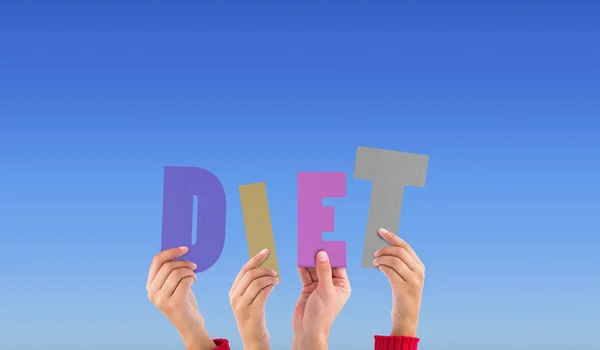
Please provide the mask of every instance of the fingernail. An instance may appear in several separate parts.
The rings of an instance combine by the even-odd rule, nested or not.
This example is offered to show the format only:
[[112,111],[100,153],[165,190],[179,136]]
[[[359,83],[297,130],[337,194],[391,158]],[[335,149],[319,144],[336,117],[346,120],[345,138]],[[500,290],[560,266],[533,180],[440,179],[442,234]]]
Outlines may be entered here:
[[389,231],[383,228],[380,228],[379,231],[380,233],[385,234],[389,233]]
[[326,252],[324,251],[319,251],[317,255],[318,260],[322,262],[326,262],[328,260],[328,256]]
[[379,250],[377,250],[374,254],[375,257],[377,257],[379,252],[381,251]]
[[197,269],[197,264],[193,263],[192,264],[192,269],[195,270]]
[[264,255],[268,253],[268,249],[264,248],[266,249],[261,250],[259,254],[262,255]]
[[274,276],[277,276],[277,271],[273,270],[271,270],[271,274]]
[[181,250],[184,251],[185,251],[189,248],[185,246],[181,246],[177,248]]

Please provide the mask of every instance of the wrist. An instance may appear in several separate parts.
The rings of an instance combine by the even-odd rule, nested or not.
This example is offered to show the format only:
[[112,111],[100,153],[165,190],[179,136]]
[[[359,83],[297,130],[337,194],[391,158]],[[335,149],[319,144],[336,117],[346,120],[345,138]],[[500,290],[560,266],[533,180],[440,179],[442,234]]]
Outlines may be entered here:
[[184,344],[187,350],[214,350],[216,347],[216,345],[204,327],[193,330],[181,331],[179,333]]
[[412,337],[416,337],[417,333],[417,329],[418,327],[416,322],[411,322],[409,323],[404,323],[400,325],[394,325],[390,334],[390,336],[399,336]]
[[310,335],[298,334],[294,334],[293,347],[292,345],[293,350],[328,350],[328,332],[320,332],[322,333],[308,334]]
[[265,345],[252,345],[254,344],[246,345],[244,344],[243,348],[245,349],[243,350],[270,350],[270,346],[269,344]]

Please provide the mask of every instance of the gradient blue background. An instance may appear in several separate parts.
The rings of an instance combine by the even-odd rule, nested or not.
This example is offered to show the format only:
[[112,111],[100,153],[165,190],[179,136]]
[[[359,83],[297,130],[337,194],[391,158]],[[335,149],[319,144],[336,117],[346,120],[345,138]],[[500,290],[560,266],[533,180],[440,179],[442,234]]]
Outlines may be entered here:
[[135,2],[131,1],[4,1],[0,6],[0,229],[0,350],[182,349],[177,333],[146,298],[145,283],[149,261],[160,248],[163,166],[202,166],[219,176],[228,194],[227,238],[223,255],[213,269],[199,275],[195,290],[212,336],[230,338],[234,349],[242,349],[226,294],[234,277],[247,258],[238,185],[266,181],[282,280],[267,304],[273,349],[290,349],[292,311],[300,286],[296,273],[297,175],[299,171],[347,171],[347,198],[325,200],[336,208],[336,231],[326,238],[347,240],[353,296],[334,325],[330,340],[331,349],[371,349],[374,335],[389,332],[391,297],[387,280],[379,271],[360,268],[371,183],[352,178],[356,147],[361,145],[430,155],[426,188],[407,188],[399,233],[417,250],[428,269],[419,333],[422,350],[599,349],[600,281],[599,167],[600,59],[600,4],[596,1],[326,1],[228,1]]

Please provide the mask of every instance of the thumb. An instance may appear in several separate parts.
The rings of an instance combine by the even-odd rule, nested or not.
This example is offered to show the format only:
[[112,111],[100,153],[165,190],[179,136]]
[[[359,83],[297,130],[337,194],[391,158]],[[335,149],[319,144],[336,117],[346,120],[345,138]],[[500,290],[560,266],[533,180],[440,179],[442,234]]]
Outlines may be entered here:
[[329,259],[328,254],[324,251],[320,251],[317,253],[316,270],[319,282],[318,287],[323,288],[328,288],[333,286],[332,275],[332,270]]

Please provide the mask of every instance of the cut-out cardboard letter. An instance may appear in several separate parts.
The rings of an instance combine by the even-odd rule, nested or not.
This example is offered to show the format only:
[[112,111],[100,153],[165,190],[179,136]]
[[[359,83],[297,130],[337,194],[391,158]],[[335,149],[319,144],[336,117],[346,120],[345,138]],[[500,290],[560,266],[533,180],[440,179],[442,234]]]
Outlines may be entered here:
[[358,147],[356,156],[354,177],[372,181],[372,190],[366,232],[365,244],[363,252],[362,267],[367,268],[376,268],[372,263],[375,251],[389,244],[378,234],[378,228],[384,228],[398,234],[404,187],[409,186],[424,187],[425,183],[428,164],[428,156],[366,147]]
[[334,232],[334,207],[323,207],[322,199],[329,197],[338,197],[342,198],[346,196],[346,174],[342,172],[300,172],[298,176],[298,267],[315,267],[316,254],[321,250],[325,250],[329,255],[331,267],[346,267],[346,241],[323,241],[322,232]]
[[[163,215],[162,232],[162,250],[183,246],[189,247],[188,253],[179,259],[189,260],[197,265],[196,273],[207,270],[216,263],[222,252],[225,243],[226,201],[224,189],[219,179],[212,173],[202,168],[186,167],[173,167],[167,166],[164,171]],[[194,215],[196,215],[197,220],[196,231],[192,232]],[[197,212],[193,212],[194,195],[197,197]],[[192,245],[192,235],[196,235],[196,242]]]
[[253,257],[265,248],[269,249],[269,254],[267,258],[260,267],[272,269],[278,272],[277,278],[279,278],[279,272],[271,221],[265,182],[257,183],[239,186],[240,196],[243,216],[244,220],[249,256]]

